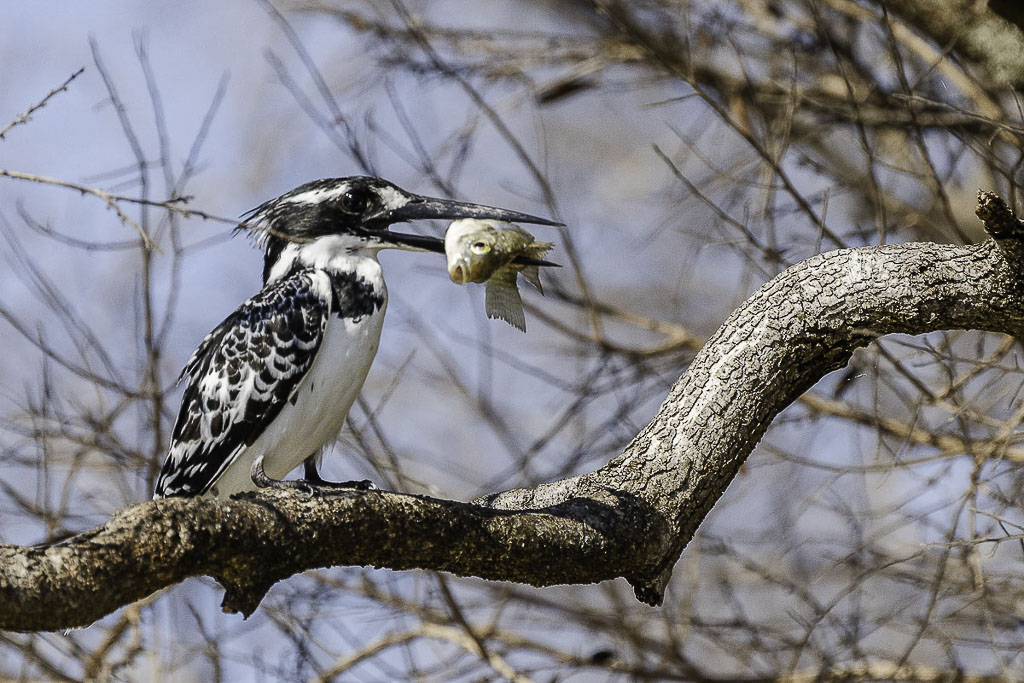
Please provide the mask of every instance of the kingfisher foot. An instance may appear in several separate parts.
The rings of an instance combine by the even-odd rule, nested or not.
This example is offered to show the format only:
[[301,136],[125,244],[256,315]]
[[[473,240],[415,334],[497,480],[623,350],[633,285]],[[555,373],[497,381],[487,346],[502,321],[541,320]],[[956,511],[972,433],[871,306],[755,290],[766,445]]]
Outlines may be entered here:
[[306,460],[304,464],[304,481],[319,489],[338,490],[342,489],[363,491],[378,490],[378,488],[371,480],[355,480],[340,482],[334,482],[323,479],[317,469],[315,462],[312,458]]
[[314,483],[303,480],[280,480],[272,478],[265,473],[263,462],[263,456],[259,456],[253,462],[250,473],[253,483],[259,488],[291,489],[300,491],[308,497],[312,497],[319,494],[318,486]]

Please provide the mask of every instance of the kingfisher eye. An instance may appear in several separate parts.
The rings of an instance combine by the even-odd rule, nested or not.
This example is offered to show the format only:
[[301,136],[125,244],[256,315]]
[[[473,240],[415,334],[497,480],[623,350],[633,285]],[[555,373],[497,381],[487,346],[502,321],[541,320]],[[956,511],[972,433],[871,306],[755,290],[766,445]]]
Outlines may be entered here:
[[340,202],[340,206],[346,213],[358,214],[364,212],[370,204],[372,198],[369,192],[358,189],[350,189],[342,195]]
[[480,254],[486,253],[489,249],[489,245],[483,241],[477,241],[470,245],[471,250],[475,253]]

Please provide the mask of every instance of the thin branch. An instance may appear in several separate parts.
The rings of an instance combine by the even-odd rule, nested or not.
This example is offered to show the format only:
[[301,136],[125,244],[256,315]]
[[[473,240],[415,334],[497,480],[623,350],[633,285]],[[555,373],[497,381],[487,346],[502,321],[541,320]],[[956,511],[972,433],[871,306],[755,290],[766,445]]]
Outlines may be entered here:
[[118,206],[118,202],[123,202],[154,207],[175,213],[185,218],[198,218],[237,226],[245,224],[236,219],[221,216],[205,211],[187,208],[181,205],[188,202],[191,198],[187,196],[172,198],[160,201],[146,199],[113,193],[76,183],[54,178],[4,169],[0,169],[0,177],[5,177],[67,188],[102,199],[106,204],[118,214],[119,218],[133,227],[148,246],[153,244],[139,226]]
[[41,100],[37,103],[29,107],[27,111],[9,123],[2,129],[0,129],[0,140],[4,140],[7,133],[14,127],[28,122],[33,114],[37,111],[45,107],[49,100],[58,94],[67,90],[69,85],[86,70],[84,66],[73,73],[59,86],[51,91]]

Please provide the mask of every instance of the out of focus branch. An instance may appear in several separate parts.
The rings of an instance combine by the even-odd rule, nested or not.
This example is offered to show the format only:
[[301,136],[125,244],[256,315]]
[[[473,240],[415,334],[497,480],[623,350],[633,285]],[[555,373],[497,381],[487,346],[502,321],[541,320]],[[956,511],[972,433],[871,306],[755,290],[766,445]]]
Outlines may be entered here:
[[139,235],[147,249],[154,249],[154,244],[138,223],[131,218],[118,204],[127,203],[160,208],[187,218],[194,217],[235,225],[239,224],[239,220],[218,216],[205,211],[188,209],[185,205],[190,197],[174,197],[161,201],[151,200],[112,193],[96,188],[55,178],[4,169],[0,169],[0,177],[4,177],[66,188],[97,197],[105,202],[118,216],[120,220],[133,228]]
[[977,3],[970,0],[887,0],[887,7],[942,45],[951,45],[971,59],[979,63],[995,83],[1005,83],[1018,88],[1024,85],[1024,32],[1021,27],[1012,23],[989,8],[987,3]]
[[105,525],[49,547],[0,546],[0,629],[33,630],[84,626],[120,607],[191,576],[211,575],[225,587],[224,609],[251,614],[274,582],[308,569],[338,565],[372,565],[397,569],[426,568],[539,586],[627,578],[641,601],[659,605],[675,561],[775,416],[825,374],[845,364],[854,350],[888,333],[918,334],[941,329],[977,329],[1019,335],[1024,328],[1024,227],[995,194],[980,193],[978,213],[993,239],[970,247],[917,243],[832,251],[798,263],[767,283],[737,309],[699,352],[650,423],[619,456],[595,472],[526,489],[509,490],[467,503],[379,491],[353,492],[311,499],[294,492],[261,492],[228,502],[173,498],[126,508]]

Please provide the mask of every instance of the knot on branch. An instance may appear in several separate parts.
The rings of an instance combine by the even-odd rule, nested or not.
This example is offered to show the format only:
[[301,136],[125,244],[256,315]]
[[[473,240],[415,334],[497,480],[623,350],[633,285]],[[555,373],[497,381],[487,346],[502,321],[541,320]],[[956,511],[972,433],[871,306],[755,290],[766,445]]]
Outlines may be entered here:
[[267,593],[276,581],[251,574],[246,578],[236,573],[229,576],[216,577],[225,591],[221,606],[222,612],[230,614],[240,614],[246,618],[250,617],[258,607]]
[[978,190],[978,205],[976,209],[976,214],[982,221],[986,231],[996,241],[1011,238],[1019,239],[1024,238],[1024,222],[1018,219],[1002,198],[991,191]]
[[1019,275],[1024,275],[1024,222],[1017,218],[1012,210],[1001,197],[992,192],[979,190],[976,214],[983,223],[985,230],[992,238],[1009,263]]

